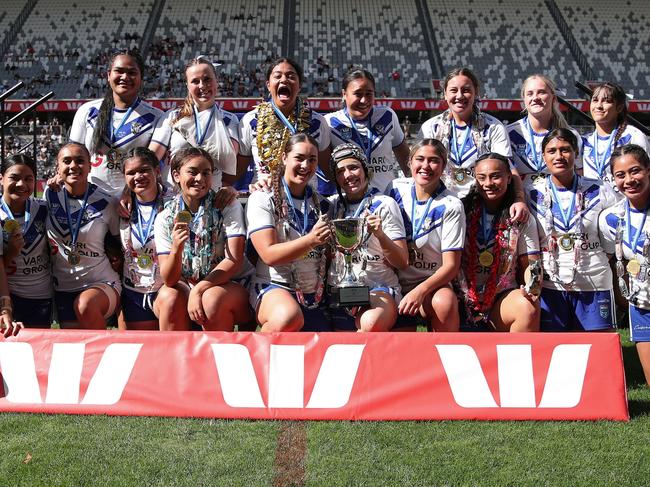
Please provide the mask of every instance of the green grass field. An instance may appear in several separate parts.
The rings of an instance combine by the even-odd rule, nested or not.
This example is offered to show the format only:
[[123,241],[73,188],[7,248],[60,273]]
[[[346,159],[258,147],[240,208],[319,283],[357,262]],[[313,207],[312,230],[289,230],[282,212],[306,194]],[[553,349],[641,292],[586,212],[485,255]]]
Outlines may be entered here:
[[631,419],[630,423],[598,422],[284,422],[13,414],[2,414],[0,420],[0,485],[287,485],[618,485],[650,485],[650,389],[645,386],[634,348],[623,333]]

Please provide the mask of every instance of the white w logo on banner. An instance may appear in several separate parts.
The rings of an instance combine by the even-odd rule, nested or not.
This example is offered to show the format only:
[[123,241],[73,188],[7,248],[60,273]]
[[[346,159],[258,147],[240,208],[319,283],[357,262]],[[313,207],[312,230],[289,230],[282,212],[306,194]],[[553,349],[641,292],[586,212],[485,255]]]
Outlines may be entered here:
[[[305,347],[301,345],[270,345],[268,408],[341,408],[348,402],[365,345],[338,344],[330,346],[325,353],[308,405],[304,406],[304,377]],[[239,408],[265,408],[265,406],[247,346],[237,344],[213,344],[212,347],[224,399],[228,406]]]
[[497,404],[489,388],[484,374],[474,349],[467,345],[436,345],[455,401],[459,406],[467,408],[573,408],[580,402],[591,344],[562,344],[554,348],[541,400],[538,406],[536,402],[532,355],[532,347],[528,345],[497,345],[498,376],[500,405]]
[[[118,402],[126,385],[143,344],[111,344],[105,350],[97,368],[89,383],[84,399],[79,402],[79,390],[85,352],[85,345],[81,343],[55,343],[52,348],[52,353],[48,376],[48,383],[45,404],[56,404],[112,405]],[[29,343],[0,343],[0,365],[7,401],[14,403],[43,403],[36,374],[33,350]]]

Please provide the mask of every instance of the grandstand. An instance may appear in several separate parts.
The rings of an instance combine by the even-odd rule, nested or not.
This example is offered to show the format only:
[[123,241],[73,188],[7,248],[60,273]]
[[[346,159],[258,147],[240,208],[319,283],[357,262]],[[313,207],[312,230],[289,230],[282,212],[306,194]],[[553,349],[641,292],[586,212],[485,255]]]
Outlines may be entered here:
[[392,97],[424,97],[431,95],[432,80],[441,78],[448,69],[464,64],[478,72],[484,83],[484,97],[517,98],[521,81],[531,73],[541,71],[549,75],[568,96],[576,96],[574,80],[616,79],[638,98],[649,98],[650,69],[647,54],[650,34],[646,28],[650,13],[650,4],[643,0],[631,0],[620,3],[592,0],[578,4],[569,0],[498,0],[489,3],[476,0],[413,0],[394,2],[387,0],[287,0],[283,2],[220,0],[140,0],[103,3],[92,0],[4,0],[0,11],[1,63],[0,80],[6,88],[19,78],[27,82],[27,98],[52,90],[59,99],[97,97],[105,87],[102,72],[108,51],[116,47],[137,47],[147,55],[148,79],[145,95],[159,98],[182,97],[185,90],[180,72],[185,62],[200,53],[222,62],[221,94],[228,96],[260,96],[264,90],[264,62],[280,53],[301,59],[307,75],[306,94],[326,96],[338,93],[340,77],[350,64],[362,65],[376,74],[379,94]]

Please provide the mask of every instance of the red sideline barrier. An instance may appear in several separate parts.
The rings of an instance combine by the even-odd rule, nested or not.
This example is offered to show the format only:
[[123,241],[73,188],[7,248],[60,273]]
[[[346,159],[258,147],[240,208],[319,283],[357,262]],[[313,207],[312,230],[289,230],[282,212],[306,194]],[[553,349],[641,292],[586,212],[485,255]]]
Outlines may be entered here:
[[255,333],[216,333],[44,331],[23,330],[19,336],[0,342],[0,370],[5,388],[0,401],[0,411],[94,414],[273,419],[401,420],[414,419],[557,420],[629,420],[619,335],[613,334],[474,334],[388,333],[384,334],[306,333],[264,335]]

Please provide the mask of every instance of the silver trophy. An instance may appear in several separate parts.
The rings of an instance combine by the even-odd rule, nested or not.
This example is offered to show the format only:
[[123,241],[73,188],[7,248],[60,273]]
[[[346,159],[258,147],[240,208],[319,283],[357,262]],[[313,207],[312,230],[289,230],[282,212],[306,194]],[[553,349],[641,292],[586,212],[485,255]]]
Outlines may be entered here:
[[369,236],[366,231],[366,225],[365,218],[349,218],[347,219],[336,219],[331,222],[334,244],[337,250],[343,254],[345,264],[343,274],[339,280],[338,286],[331,289],[331,307],[346,307],[369,306],[369,287],[362,282],[354,273],[352,263],[354,254],[360,246],[364,244]]

